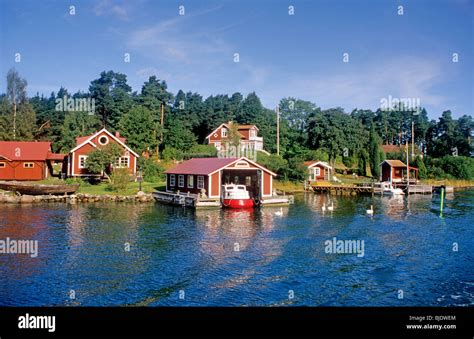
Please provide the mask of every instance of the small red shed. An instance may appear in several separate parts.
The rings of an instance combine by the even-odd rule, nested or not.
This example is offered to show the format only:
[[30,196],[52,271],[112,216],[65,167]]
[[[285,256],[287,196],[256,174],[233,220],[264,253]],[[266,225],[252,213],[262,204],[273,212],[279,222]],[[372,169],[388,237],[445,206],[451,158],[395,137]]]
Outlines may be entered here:
[[303,164],[308,168],[308,180],[309,182],[316,181],[328,181],[331,179],[331,175],[333,168],[327,163],[323,161],[307,161]]
[[51,142],[9,141],[0,141],[0,180],[25,180],[32,181],[45,179],[53,174],[52,162],[63,162],[66,156],[65,154],[55,154],[51,152]]
[[[400,182],[406,181],[407,177],[407,165],[402,162],[403,161],[397,160],[385,160],[380,164],[381,168],[381,174],[380,181],[382,182],[387,181],[395,183]],[[418,178],[418,168],[409,166],[408,170],[415,172],[409,176],[412,178]]]

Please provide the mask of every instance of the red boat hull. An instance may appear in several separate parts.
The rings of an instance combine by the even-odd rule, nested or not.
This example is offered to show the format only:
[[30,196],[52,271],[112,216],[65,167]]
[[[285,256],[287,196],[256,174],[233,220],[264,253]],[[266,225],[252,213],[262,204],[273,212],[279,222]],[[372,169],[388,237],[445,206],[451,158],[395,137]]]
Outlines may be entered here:
[[254,203],[252,199],[224,199],[223,202],[223,206],[229,208],[250,208],[254,207]]

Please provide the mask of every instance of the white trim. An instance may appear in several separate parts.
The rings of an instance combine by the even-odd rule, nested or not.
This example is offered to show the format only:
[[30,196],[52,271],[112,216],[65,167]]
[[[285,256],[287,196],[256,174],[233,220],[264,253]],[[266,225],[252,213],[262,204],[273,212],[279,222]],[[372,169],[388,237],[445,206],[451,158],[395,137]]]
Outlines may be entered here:
[[[203,175],[197,175],[197,181],[196,186],[197,184],[196,188],[198,189],[202,189],[204,188],[205,190],[205,180]],[[200,188],[199,185],[199,178],[202,178],[202,185]]]
[[313,168],[315,166],[320,165],[329,169],[332,170],[333,168],[325,162],[321,161],[317,161],[307,166],[309,168]]
[[82,147],[86,144],[90,142],[93,146],[98,147],[90,140],[92,140],[103,132],[109,135],[113,139],[121,145],[138,158],[141,157],[131,149],[119,139],[111,133],[104,128],[102,129],[91,136],[86,140],[82,143],[71,150],[70,153],[74,152],[78,149]]
[[[176,187],[180,188],[184,188],[185,186],[184,178],[184,174],[179,174],[178,177],[178,186]],[[183,183],[182,185],[180,184],[181,180],[180,179],[182,178]]]
[[[117,163],[117,159],[119,163],[119,166],[115,166],[116,164],[115,162],[114,165],[115,167],[113,168],[125,168],[129,169],[130,167],[130,155],[127,155],[123,156],[119,156],[116,160]],[[126,158],[128,159],[127,162],[127,166],[125,167],[126,166],[121,166],[121,160],[122,158]]]
[[[236,158],[236,160],[218,169],[217,169],[207,175],[211,175],[214,174],[214,173],[234,164],[239,161],[244,160],[248,162],[254,166],[264,171],[265,171],[273,176],[277,176],[277,174],[260,165],[257,163],[250,160],[245,157],[239,157],[241,158]],[[239,169],[243,169],[241,168],[236,168]]]
[[[188,174],[187,177],[187,188],[192,188],[193,190],[194,186],[194,175],[190,174]],[[192,178],[192,184],[190,187],[190,180],[188,179]]]
[[[98,137],[98,143],[103,146],[107,145],[110,141],[108,137],[105,135]],[[105,143],[101,143],[100,140],[101,138],[105,138],[106,140],[106,142]]]
[[[35,167],[35,163],[33,162],[23,162],[23,168],[27,169],[31,169]],[[25,165],[32,165],[31,167],[29,166],[28,167]]]
[[[169,186],[172,187],[176,187],[176,175],[174,174],[170,174],[169,182]],[[171,176],[173,179],[173,185],[171,185]],[[167,184],[168,186],[168,182],[167,180]]]
[[[88,155],[78,155],[78,168],[80,169],[84,169],[86,168],[85,164],[86,160],[88,157]],[[85,159],[84,160],[84,166],[81,166],[81,158]]]
[[207,139],[211,137],[214,133],[216,133],[217,130],[223,126],[226,126],[228,128],[230,127],[225,123],[223,123],[220,125],[209,134],[205,139]]
[[[0,161],[0,168],[6,168],[6,162],[4,161]],[[1,166],[2,165],[4,166]]]
[[75,175],[74,168],[75,165],[74,162],[75,153],[71,153],[72,155],[71,159],[72,158],[71,174],[71,176],[74,176]]

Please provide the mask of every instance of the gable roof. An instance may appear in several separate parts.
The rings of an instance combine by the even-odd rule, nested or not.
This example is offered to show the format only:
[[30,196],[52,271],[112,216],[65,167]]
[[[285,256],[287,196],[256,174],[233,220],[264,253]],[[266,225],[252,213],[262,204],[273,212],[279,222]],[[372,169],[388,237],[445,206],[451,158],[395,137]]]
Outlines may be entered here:
[[[223,126],[229,129],[231,129],[230,128],[229,124],[232,122],[227,122],[229,123],[223,123],[220,125],[209,134],[205,139],[207,139],[209,138],[215,133]],[[237,130],[248,130],[252,128],[259,130],[257,126],[255,125],[239,125],[237,124],[238,127]],[[243,137],[243,135],[239,133],[242,137]]]
[[399,160],[384,160],[379,166],[383,164],[384,162],[388,163],[391,167],[406,167],[406,164]]
[[327,162],[321,161],[305,161],[304,164],[309,168],[316,167],[314,166],[320,165],[329,169],[333,169],[332,168]]
[[104,132],[127,150],[138,158],[140,156],[124,143],[125,139],[126,138],[121,138],[114,135],[108,131],[104,128],[99,131],[87,137],[82,137],[76,138],[76,142],[81,141],[83,141],[79,144],[77,144],[77,146],[70,151],[70,153],[74,152],[78,149],[84,146],[85,144],[90,143],[93,147],[97,148],[97,147],[92,141],[94,138]]
[[254,166],[259,168],[275,177],[277,174],[258,164],[244,157],[238,158],[193,158],[189,160],[185,161],[164,172],[170,174],[183,174],[206,175],[210,175],[235,163],[242,160],[246,161]]
[[4,158],[10,161],[16,161],[14,160],[25,161],[44,161],[46,160],[51,149],[51,143],[42,141],[35,142],[23,141],[0,141],[0,157]]

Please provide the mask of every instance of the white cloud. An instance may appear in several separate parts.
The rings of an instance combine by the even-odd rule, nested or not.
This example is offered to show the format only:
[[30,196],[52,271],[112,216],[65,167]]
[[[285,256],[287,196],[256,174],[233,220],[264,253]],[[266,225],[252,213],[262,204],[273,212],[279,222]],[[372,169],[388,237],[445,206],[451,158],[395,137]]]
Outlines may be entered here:
[[128,21],[129,19],[128,11],[126,7],[125,3],[120,4],[114,3],[110,0],[99,0],[93,8],[93,11],[96,16],[113,15],[119,19],[124,21]]

